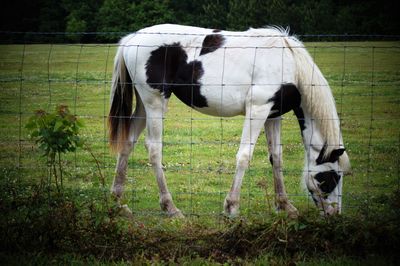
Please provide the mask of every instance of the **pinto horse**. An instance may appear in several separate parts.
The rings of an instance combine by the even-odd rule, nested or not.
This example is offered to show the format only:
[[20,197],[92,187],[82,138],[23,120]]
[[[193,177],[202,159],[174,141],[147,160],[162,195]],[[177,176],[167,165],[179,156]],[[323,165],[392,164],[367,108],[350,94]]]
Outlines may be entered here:
[[[110,145],[112,150],[118,154],[116,173],[111,190],[118,200],[122,197],[129,156],[144,128],[148,127],[145,143],[160,192],[160,207],[170,216],[183,216],[181,212],[175,205],[168,189],[162,163],[162,146],[163,118],[166,111],[169,98],[173,94],[185,104],[202,113],[214,116],[230,117],[240,115],[245,117],[239,149],[236,156],[236,169],[232,186],[224,201],[224,211],[227,216],[234,216],[238,214],[242,180],[251,159],[260,132],[264,128],[268,143],[269,158],[273,169],[276,208],[287,212],[290,217],[297,217],[299,211],[289,202],[285,189],[282,170],[281,116],[292,110],[298,119],[305,149],[305,165],[303,173],[303,179],[315,203],[325,216],[341,212],[342,176],[351,167],[344,146],[334,99],[327,81],[306,50],[302,43],[282,28],[272,27],[260,29],[250,29],[244,32],[224,31],[177,25],[165,24],[145,28],[122,38],[115,58],[111,92],[111,105],[108,119]],[[137,99],[133,112],[133,98]],[[123,208],[130,212],[129,208],[124,204]]]

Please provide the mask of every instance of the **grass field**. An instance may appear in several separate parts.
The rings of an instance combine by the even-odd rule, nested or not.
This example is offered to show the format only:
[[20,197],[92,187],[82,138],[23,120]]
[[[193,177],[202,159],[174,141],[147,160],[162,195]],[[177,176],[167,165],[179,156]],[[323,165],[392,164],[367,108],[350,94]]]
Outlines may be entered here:
[[[0,164],[3,189],[14,185],[18,191],[18,184],[37,184],[42,180],[47,180],[48,172],[45,160],[29,137],[25,125],[35,110],[40,109],[52,112],[58,104],[65,104],[84,121],[85,127],[80,134],[96,156],[106,180],[106,187],[102,187],[95,162],[87,151],[80,150],[65,157],[64,166],[66,174],[64,183],[67,196],[81,203],[81,210],[87,208],[87,201],[102,205],[104,189],[108,192],[113,176],[116,157],[110,153],[107,146],[106,117],[109,106],[109,91],[115,46],[98,45],[0,45]],[[343,137],[352,165],[353,175],[344,178],[343,212],[345,217],[356,217],[361,211],[367,217],[383,211],[386,206],[378,200],[387,197],[400,188],[400,42],[331,42],[327,43],[307,43],[308,50],[330,83],[335,97],[342,124]],[[163,159],[169,186],[176,204],[187,216],[186,222],[172,222],[160,213],[158,201],[158,190],[144,147],[144,135],[139,141],[129,163],[128,180],[126,186],[125,200],[134,212],[136,222],[149,229],[173,231],[187,230],[188,223],[214,230],[225,230],[227,226],[225,219],[221,216],[223,199],[230,187],[235,167],[235,156],[240,140],[243,117],[219,118],[206,116],[188,108],[172,96],[165,120]],[[269,164],[265,138],[261,135],[259,139],[251,166],[244,179],[241,201],[241,217],[247,221],[268,222],[282,219],[274,213],[272,173]],[[312,202],[300,184],[300,179],[304,156],[298,124],[292,113],[284,115],[282,135],[285,182],[290,198],[303,214],[316,212]],[[341,258],[325,264],[340,265]],[[344,258],[350,263],[356,263],[357,259]],[[276,264],[284,264],[284,258]],[[199,264],[207,261],[199,260]]]

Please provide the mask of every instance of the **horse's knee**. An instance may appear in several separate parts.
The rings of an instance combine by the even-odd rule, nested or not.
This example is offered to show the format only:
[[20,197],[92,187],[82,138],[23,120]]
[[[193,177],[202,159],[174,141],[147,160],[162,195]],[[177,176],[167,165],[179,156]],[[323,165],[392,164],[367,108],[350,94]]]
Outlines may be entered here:
[[251,157],[249,152],[240,152],[237,156],[237,167],[243,169],[247,169],[249,166],[250,161]]
[[283,163],[281,155],[273,153],[271,153],[269,157],[269,160],[271,165],[274,170],[280,172],[282,175],[282,167]]
[[271,152],[270,155],[269,159],[271,164],[271,165],[275,165],[277,166],[281,164],[282,160],[281,154],[280,154],[276,152]]
[[161,151],[160,146],[159,144],[148,141],[146,141],[146,149],[147,149],[150,162],[151,163],[157,163],[160,159]]

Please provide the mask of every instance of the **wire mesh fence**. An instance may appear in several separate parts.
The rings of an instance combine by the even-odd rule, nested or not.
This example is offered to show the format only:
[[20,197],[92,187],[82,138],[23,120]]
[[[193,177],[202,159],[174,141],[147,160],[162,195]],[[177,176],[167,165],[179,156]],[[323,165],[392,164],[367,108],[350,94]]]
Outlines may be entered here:
[[[60,104],[68,105],[73,114],[81,118],[86,124],[80,135],[90,147],[98,160],[107,182],[106,188],[100,185],[95,163],[87,151],[81,150],[65,156],[66,181],[65,186],[77,191],[77,197],[97,197],[101,191],[108,190],[113,180],[116,158],[108,149],[107,117],[114,56],[118,46],[113,44],[25,44],[0,45],[0,85],[1,93],[0,118],[1,122],[0,147],[1,168],[6,169],[18,169],[21,179],[34,181],[48,175],[48,167],[25,127],[28,120],[35,110],[42,109],[51,112]],[[333,92],[341,122],[343,137],[352,165],[352,175],[344,177],[343,200],[343,213],[349,213],[361,208],[370,208],[369,199],[400,189],[400,129],[400,92],[399,88],[400,44],[398,39],[387,41],[377,41],[377,36],[368,36],[368,42],[349,41],[349,35],[335,36],[335,42],[323,42],[334,37],[317,35],[316,42],[305,42],[307,49],[327,79]],[[187,215],[219,215],[223,210],[223,200],[230,187],[236,164],[235,155],[238,149],[244,117],[217,117],[207,116],[187,107],[172,96],[164,119],[163,140],[163,162],[169,186],[177,206]],[[266,138],[260,135],[250,167],[245,175],[241,199],[241,213],[248,215],[265,215],[274,210],[274,188],[268,156]],[[145,216],[159,214],[158,190],[142,135],[129,160],[125,197],[127,203],[136,214]],[[301,211],[310,207],[314,204],[301,184],[301,178],[304,161],[304,149],[297,120],[291,112],[283,116],[281,145],[283,152],[285,182],[290,199]]]

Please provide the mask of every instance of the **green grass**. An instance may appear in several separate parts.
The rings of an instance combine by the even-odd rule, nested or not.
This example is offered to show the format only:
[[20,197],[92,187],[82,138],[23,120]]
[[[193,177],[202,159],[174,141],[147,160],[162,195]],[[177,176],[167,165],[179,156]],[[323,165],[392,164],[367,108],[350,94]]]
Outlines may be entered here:
[[[109,106],[109,90],[116,47],[112,45],[0,45],[0,166],[3,180],[16,168],[18,174],[13,174],[9,181],[37,184],[48,176],[46,163],[29,137],[24,125],[35,110],[41,108],[52,112],[57,104],[67,104],[71,111],[83,119],[85,126],[81,135],[90,146],[99,161],[107,183],[107,192],[113,178],[116,157],[108,151],[105,119]],[[349,217],[357,216],[361,212],[379,212],[383,207],[375,203],[382,195],[389,195],[400,186],[399,172],[400,134],[399,124],[400,120],[400,42],[349,42],[345,43],[306,43],[307,47],[331,85],[342,122],[343,137],[352,163],[353,175],[344,178],[343,215]],[[217,230],[227,227],[221,217],[223,199],[230,187],[235,167],[235,156],[240,140],[243,117],[221,118],[206,116],[189,109],[172,96],[165,121],[163,159],[169,186],[176,204],[188,217],[191,222]],[[126,185],[125,201],[134,212],[136,222],[155,229],[169,227],[170,223],[160,213],[158,201],[158,190],[152,170],[149,165],[142,135],[129,162],[128,179]],[[267,222],[274,218],[272,172],[269,164],[265,138],[262,133],[258,141],[251,166],[244,179],[241,201],[241,216],[245,219]],[[290,198],[303,214],[315,211],[312,201],[300,186],[300,180],[304,156],[297,122],[291,113],[284,116],[282,135],[285,182]],[[81,150],[65,157],[66,180],[65,185],[70,197],[79,202],[95,199],[101,202],[104,189],[100,186],[98,172],[95,163],[88,153]]]

